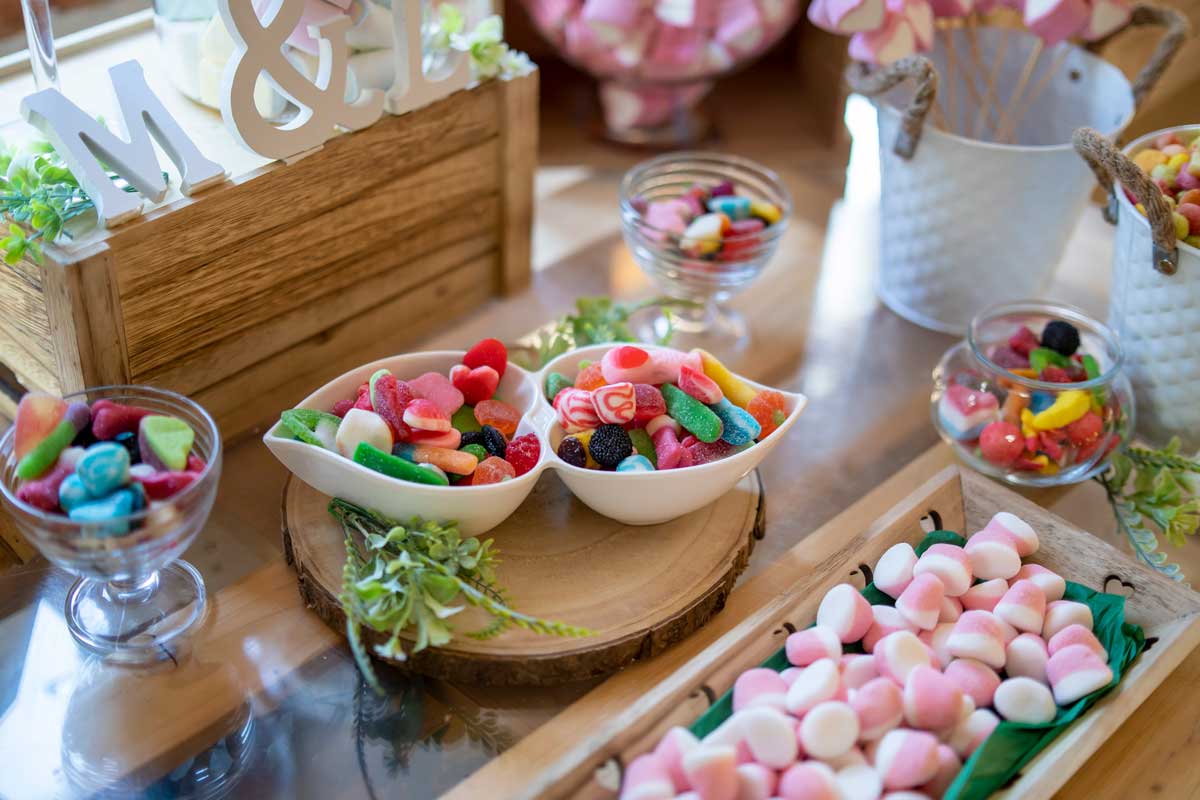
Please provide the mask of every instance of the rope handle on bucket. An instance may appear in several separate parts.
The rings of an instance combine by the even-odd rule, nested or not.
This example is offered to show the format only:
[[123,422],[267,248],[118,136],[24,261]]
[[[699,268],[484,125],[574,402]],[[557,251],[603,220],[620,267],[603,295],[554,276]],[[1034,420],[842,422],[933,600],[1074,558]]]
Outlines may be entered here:
[[1073,146],[1092,170],[1108,198],[1103,217],[1110,223],[1116,224],[1118,203],[1114,178],[1135,195],[1145,209],[1152,233],[1152,263],[1155,269],[1164,275],[1174,275],[1178,267],[1178,252],[1173,216],[1158,187],[1146,173],[1119,150],[1111,140],[1092,128],[1080,128],[1073,133]]
[[906,79],[912,79],[917,85],[916,93],[903,114],[893,149],[896,154],[906,160],[911,158],[920,139],[926,117],[935,101],[938,85],[938,75],[930,60],[922,56],[908,56],[882,68],[872,71],[865,63],[853,62],[846,70],[846,80],[852,90],[864,95],[873,96],[887,92]]
[[1140,3],[1132,9],[1131,16],[1127,24],[1104,39],[1093,43],[1095,49],[1100,50],[1108,42],[1130,28],[1145,26],[1159,26],[1166,29],[1150,58],[1138,73],[1131,86],[1135,108],[1139,108],[1162,76],[1191,32],[1191,26],[1186,16],[1176,9]]

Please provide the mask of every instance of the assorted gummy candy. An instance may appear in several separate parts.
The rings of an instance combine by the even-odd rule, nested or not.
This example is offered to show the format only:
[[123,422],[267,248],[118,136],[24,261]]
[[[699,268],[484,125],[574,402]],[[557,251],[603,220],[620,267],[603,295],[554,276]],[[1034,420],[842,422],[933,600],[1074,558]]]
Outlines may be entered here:
[[535,433],[513,438],[522,418],[520,410],[494,396],[507,366],[507,352],[501,341],[486,338],[467,351],[461,363],[451,368],[447,375],[431,371],[404,381],[385,369],[378,370],[356,391],[356,397],[341,400],[328,412],[309,409],[290,409],[281,415],[283,428],[300,441],[334,451],[370,469],[401,480],[439,486],[483,485],[509,480],[533,470],[541,456],[541,445]]
[[744,259],[755,254],[763,245],[763,231],[780,223],[783,211],[776,205],[737,194],[737,189],[729,180],[712,186],[693,185],[681,196],[649,201],[636,197],[632,203],[634,210],[641,215],[642,229],[646,237],[670,243],[690,258],[730,262]]
[[[171,497],[191,484],[205,468],[205,462],[193,453],[194,431],[184,420],[104,399],[93,402],[67,402],[51,395],[33,392],[22,397],[15,418],[14,455],[17,460],[18,499],[41,510],[65,515],[78,522],[99,523],[98,532],[105,536],[125,535],[131,528],[126,516]],[[305,432],[314,437],[311,427]]]
[[[1200,247],[1200,137],[1191,132],[1176,131],[1159,134],[1151,147],[1145,147],[1132,156],[1135,164],[1150,176],[1161,192],[1164,200],[1171,211],[1177,239],[1195,247]],[[1128,188],[1124,188],[1127,197],[1144,216],[1146,212],[1144,207]]]
[[565,434],[557,450],[558,457],[571,466],[627,472],[647,472],[706,464],[738,453],[773,433],[787,417],[786,397],[777,391],[755,389],[736,376],[710,354],[703,351],[650,350],[622,344],[607,351],[598,362],[583,362],[574,379],[556,372],[547,375],[543,389],[555,408],[557,423]]
[[1064,385],[1057,391],[1032,389],[1014,380],[980,381],[980,376],[965,372],[954,377],[938,401],[938,419],[941,430],[960,444],[972,448],[975,455],[1000,468],[1052,475],[1069,466],[1091,459],[1102,445],[1110,450],[1120,442],[1120,435],[1104,436],[1121,411],[1102,388],[1072,388],[1072,384],[1087,381],[1102,375],[1096,356],[1081,351],[1081,340],[1078,329],[1067,321],[1051,320],[1038,333],[1024,325],[1012,333],[1007,342],[992,347],[987,354],[989,360],[1015,377]]

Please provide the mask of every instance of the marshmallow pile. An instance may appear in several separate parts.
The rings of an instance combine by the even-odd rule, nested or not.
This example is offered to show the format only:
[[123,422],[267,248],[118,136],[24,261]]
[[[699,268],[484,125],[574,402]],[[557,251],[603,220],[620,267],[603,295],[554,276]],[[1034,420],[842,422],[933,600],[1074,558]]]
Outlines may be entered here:
[[[684,728],[671,729],[652,752],[636,758],[625,771],[622,800],[768,800],[912,800],[941,797],[967,760],[1002,720],[1031,724],[1051,723],[1059,709],[1111,684],[1114,676],[1105,649],[1093,633],[1090,606],[1064,599],[1065,579],[1041,565],[1021,563],[1038,549],[1037,533],[1016,515],[1001,511],[962,546],[935,543],[918,556],[911,544],[899,543],[884,553],[874,569],[874,587],[895,600],[895,606],[873,605],[849,583],[835,586],[822,598],[814,627],[791,634],[785,644],[788,669],[753,668],[739,675],[733,687],[731,716],[701,740]],[[843,646],[860,642],[865,653],[843,653]]]
[[933,44],[936,18],[962,18],[975,13],[986,13],[1002,6],[1023,14],[1025,27],[1049,46],[1076,36],[1089,42],[1103,38],[1128,24],[1132,7],[1123,0],[954,0],[815,0],[808,6],[808,18],[816,26],[834,33],[850,36],[849,51],[852,58],[863,63],[885,65],[918,52],[928,52]]

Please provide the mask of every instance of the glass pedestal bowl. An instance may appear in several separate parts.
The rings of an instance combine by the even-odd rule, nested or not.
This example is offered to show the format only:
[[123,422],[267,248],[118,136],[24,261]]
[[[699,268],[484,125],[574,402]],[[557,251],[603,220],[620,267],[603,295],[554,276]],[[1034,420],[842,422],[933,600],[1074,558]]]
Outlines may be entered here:
[[[660,315],[637,324],[637,333],[644,341],[659,341],[668,330],[673,330],[671,346],[679,349],[703,348],[720,357],[734,356],[750,342],[744,318],[725,303],[760,274],[775,251],[791,217],[792,207],[791,196],[776,173],[752,161],[735,156],[708,152],[678,152],[647,160],[627,172],[620,186],[620,209],[624,239],[639,267],[670,297],[691,302],[691,307],[672,308],[670,320]],[[653,227],[644,220],[643,213],[647,203],[681,197],[694,184],[710,188],[728,180],[739,195],[778,206],[782,219],[757,233],[724,237],[720,251],[704,256],[689,256],[683,251],[679,234]]]
[[4,506],[20,533],[53,564],[79,577],[68,593],[65,612],[68,628],[79,644],[115,663],[146,663],[174,657],[171,646],[203,620],[207,597],[202,577],[192,565],[178,559],[204,526],[215,499],[221,467],[221,441],[215,422],[197,403],[176,393],[143,386],[109,386],[89,389],[64,397],[69,402],[107,400],[179,418],[191,426],[195,434],[192,452],[207,462],[203,470],[189,485],[167,500],[153,501],[140,512],[100,522],[81,523],[61,514],[47,512],[19,500],[14,453],[15,426],[11,426],[0,441],[1,489]]
[[[1015,485],[1042,487],[1079,483],[1105,470],[1112,450],[1130,438],[1134,429],[1134,403],[1130,382],[1122,371],[1123,355],[1118,338],[1110,329],[1071,306],[1030,301],[995,306],[980,313],[970,323],[967,339],[948,350],[933,372],[932,418],[941,438],[954,447],[959,457],[973,469]],[[1020,366],[1021,356],[1009,341],[1023,326],[1040,340],[1044,329],[1053,320],[1068,323],[1078,331],[1079,348],[1057,376],[1067,382],[1044,380],[1051,373]],[[1048,354],[1042,353],[1035,362],[1040,364]],[[1095,359],[1085,365],[1085,355]]]

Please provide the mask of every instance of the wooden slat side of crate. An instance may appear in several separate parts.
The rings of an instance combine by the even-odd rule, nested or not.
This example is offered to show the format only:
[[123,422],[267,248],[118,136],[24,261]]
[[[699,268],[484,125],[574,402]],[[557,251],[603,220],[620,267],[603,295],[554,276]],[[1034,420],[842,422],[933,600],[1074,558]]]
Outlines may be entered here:
[[[969,533],[982,527],[996,510],[1011,510],[1028,520],[1042,536],[1042,548],[1034,559],[1080,583],[1100,589],[1134,586],[1127,603],[1127,619],[1142,625],[1155,643],[1140,657],[1120,685],[1028,766],[1023,776],[1007,791],[1011,797],[1050,797],[1105,739],[1200,641],[1200,596],[1140,566],[1113,548],[996,483],[949,466],[860,534],[849,530],[844,544],[777,596],[766,602],[693,658],[683,660],[666,654],[641,687],[640,696],[629,698],[630,687],[614,680],[598,688],[569,709],[574,729],[582,732],[575,745],[552,764],[509,761],[504,772],[492,771],[489,778],[513,776],[512,796],[611,798],[619,785],[621,766],[652,747],[672,725],[690,725],[711,701],[729,689],[738,674],[762,661],[781,646],[789,631],[810,624],[825,590],[842,581],[864,585],[862,565],[872,566],[887,548],[900,541],[918,542],[931,521],[938,520],[943,528]],[[595,724],[588,725],[587,708],[595,709]],[[612,715],[614,704],[623,710]]]

